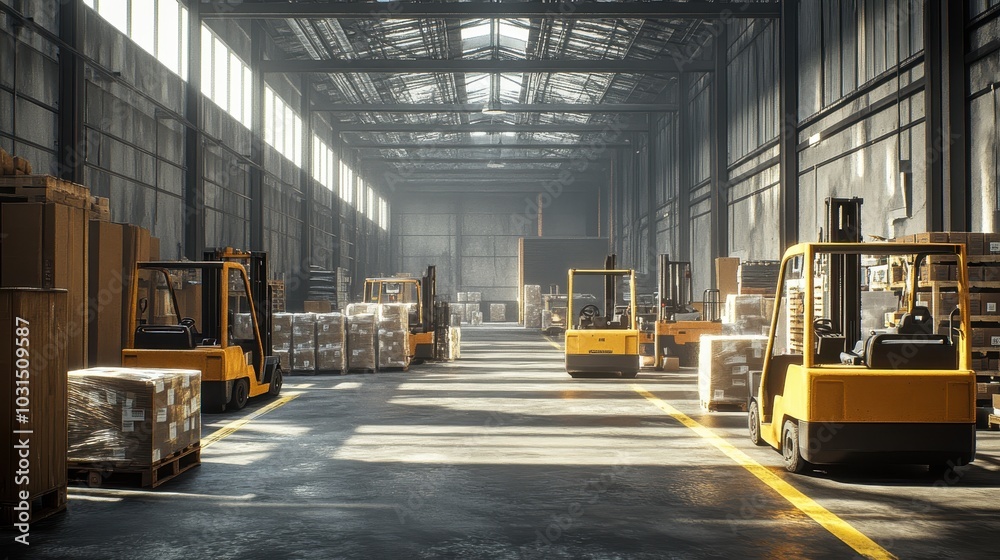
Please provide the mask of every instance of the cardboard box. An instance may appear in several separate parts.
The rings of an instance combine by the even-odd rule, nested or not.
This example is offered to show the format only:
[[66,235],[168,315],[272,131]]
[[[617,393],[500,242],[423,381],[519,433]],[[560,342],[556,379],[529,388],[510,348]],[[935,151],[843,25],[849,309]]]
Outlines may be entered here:
[[975,371],[979,372],[983,371],[987,371],[989,368],[989,362],[988,358],[973,357],[971,360],[971,368]]
[[973,327],[971,340],[974,348],[993,348],[1000,349],[1000,328],[987,328]]
[[701,337],[698,370],[699,401],[704,409],[713,410],[719,405],[745,405],[749,399],[748,372],[762,370],[767,341],[765,336],[720,336],[706,335]]
[[[26,490],[32,500],[54,489],[61,489],[61,500],[65,505],[67,478],[66,461],[67,439],[67,398],[66,353],[54,352],[39,360],[44,349],[57,347],[66,335],[68,293],[64,290],[15,289],[0,289],[0,363],[6,364],[0,385],[0,464],[4,474],[0,479],[0,527],[13,519],[11,504],[16,504],[19,491]],[[29,347],[36,350],[29,364],[30,409],[27,423],[16,422],[15,409],[21,408],[16,401],[13,367],[17,358],[18,340],[17,329],[24,326],[17,323],[16,316],[29,322]],[[13,430],[30,430],[30,476],[25,486],[15,484],[14,468],[18,461],[17,439],[25,436],[14,434]]]
[[309,313],[329,313],[333,311],[333,307],[330,301],[323,300],[307,301],[304,302],[304,312]]
[[981,267],[984,275],[982,281],[987,282],[1000,282],[1000,266],[990,265]]
[[991,255],[1000,254],[1000,234],[996,233],[983,233],[984,247],[983,253],[986,255]]
[[992,401],[994,409],[1000,409],[1000,393],[995,393],[992,398]]
[[946,232],[926,232],[926,233],[915,234],[915,243],[949,243],[949,234]]
[[89,310],[89,329],[88,358],[89,366],[121,366],[122,338],[120,334],[128,326],[122,324],[124,299],[124,295],[127,291],[123,282],[121,265],[122,257],[123,227],[119,224],[92,220],[90,224],[88,300]]
[[[128,316],[132,300],[134,296],[132,292],[132,282],[136,263],[150,260],[150,232],[144,228],[130,224],[122,224],[123,235],[122,248],[123,257],[121,266],[122,270],[122,277],[126,288],[123,292],[125,296],[122,312],[122,325],[130,325]],[[128,333],[126,328],[122,330],[122,343],[123,347],[127,345]]]
[[717,284],[720,294],[720,300],[725,302],[728,294],[738,294],[738,275],[740,260],[738,257],[720,257],[715,259]]
[[967,241],[966,249],[968,255],[981,255],[985,254],[985,246],[984,248],[985,237],[983,233],[974,232],[966,233]]
[[993,400],[996,395],[1000,394],[1000,383],[977,383],[977,400]]
[[967,270],[969,282],[982,282],[985,277],[985,272],[984,267],[980,266],[968,266]]
[[977,293],[969,294],[969,308],[968,315],[982,315],[981,294]]
[[88,360],[88,280],[89,210],[51,202],[47,203],[0,203],[0,287],[49,288],[67,289],[68,316],[66,352],[68,369],[86,367]]
[[907,235],[899,237],[894,240],[899,243],[914,243],[915,239],[915,235]]
[[944,264],[934,264],[926,265],[926,264],[920,267],[920,281],[927,282],[947,281],[951,279],[951,266]]
[[981,293],[977,295],[981,300],[980,309],[980,315],[1000,315],[1000,293]]

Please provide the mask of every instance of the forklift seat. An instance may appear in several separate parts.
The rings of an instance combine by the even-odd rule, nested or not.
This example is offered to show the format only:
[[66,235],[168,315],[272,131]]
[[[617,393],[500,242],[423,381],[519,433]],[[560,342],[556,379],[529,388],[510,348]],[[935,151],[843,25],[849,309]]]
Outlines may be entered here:
[[916,306],[908,313],[904,313],[901,317],[897,329],[897,334],[916,335],[928,335],[933,334],[934,328],[933,318],[928,308],[923,306]]
[[187,325],[141,325],[136,328],[134,336],[134,348],[139,349],[183,350],[196,348],[192,330]]
[[868,367],[874,369],[950,370],[957,368],[958,356],[956,346],[950,343],[947,337],[942,335],[883,333],[871,337],[867,342],[865,358]]

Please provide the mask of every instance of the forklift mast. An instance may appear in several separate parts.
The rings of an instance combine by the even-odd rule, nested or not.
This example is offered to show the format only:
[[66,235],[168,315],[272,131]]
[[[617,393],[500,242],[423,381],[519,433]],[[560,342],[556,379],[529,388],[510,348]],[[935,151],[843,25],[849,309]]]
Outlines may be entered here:
[[422,314],[421,319],[423,332],[431,332],[435,327],[434,314],[434,310],[436,295],[436,267],[430,264],[421,284]]
[[[611,275],[605,275],[605,302],[604,317],[613,317],[615,313],[615,305],[617,301],[617,278]],[[617,263],[616,254],[611,254],[606,258],[605,265],[605,270],[615,270]]]
[[[245,268],[251,291],[250,297],[254,307],[264,353],[268,355],[272,346],[271,305],[272,295],[270,286],[268,282],[268,272],[267,253],[262,251],[240,251],[228,247],[224,248],[211,248],[204,250],[204,261],[220,262],[227,261],[240,263]],[[204,290],[203,298],[214,297],[214,301],[218,302],[218,292],[214,296],[210,295],[211,290]]]
[[[861,339],[861,255],[830,255],[830,318],[837,332],[843,335],[848,343]],[[849,198],[826,198],[826,218],[825,243],[861,243],[863,239],[861,228],[861,208],[864,200],[857,197]]]
[[691,265],[687,262],[672,262],[667,254],[659,254],[659,263],[658,292],[659,296],[658,315],[658,320],[666,320],[671,313],[683,313],[689,311],[693,297],[692,292]]

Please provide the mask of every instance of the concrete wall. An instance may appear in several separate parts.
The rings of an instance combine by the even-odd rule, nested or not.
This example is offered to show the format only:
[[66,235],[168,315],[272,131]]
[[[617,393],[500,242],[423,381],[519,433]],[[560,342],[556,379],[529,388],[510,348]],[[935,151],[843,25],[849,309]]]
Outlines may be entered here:
[[[185,127],[169,114],[183,114],[186,83],[90,9],[83,8],[85,33],[83,53],[88,59],[83,100],[86,142],[78,151],[86,159],[84,177],[93,194],[110,198],[112,220],[142,225],[160,239],[163,258],[179,258],[184,252]],[[272,148],[264,144],[264,249],[269,252],[272,276],[297,284],[311,263],[325,267],[346,266],[357,278],[388,267],[388,235],[356,212]],[[16,28],[10,16],[0,16],[0,147],[31,160],[37,172],[58,174],[58,46],[29,28]],[[250,247],[250,168],[245,158],[255,140],[249,130],[211,101],[203,98],[205,213],[205,246]],[[247,22],[213,21],[212,29],[246,61],[250,59]],[[49,32],[58,33],[58,2],[8,2]],[[268,76],[268,83],[293,107],[299,107],[300,81]],[[313,122],[318,134],[333,146],[335,136],[328,122],[317,116]],[[312,255],[303,253],[304,235],[310,235]],[[365,248],[363,253],[341,252],[341,246]],[[305,231],[305,214],[311,213],[310,227]],[[312,150],[304,143],[307,156]]]

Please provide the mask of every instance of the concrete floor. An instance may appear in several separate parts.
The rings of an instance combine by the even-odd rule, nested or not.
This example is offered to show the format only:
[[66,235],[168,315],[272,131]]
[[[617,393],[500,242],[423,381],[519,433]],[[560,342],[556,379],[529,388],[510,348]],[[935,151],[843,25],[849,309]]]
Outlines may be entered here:
[[[270,558],[843,558],[857,554],[849,547],[695,432],[660,410],[624,380],[572,380],[562,371],[562,354],[543,336],[514,327],[465,328],[461,362],[413,367],[410,372],[288,378],[283,394],[301,394],[289,403],[255,419],[204,451],[202,466],[154,491],[71,488],[69,513],[32,527],[30,558],[114,559]],[[743,413],[703,413],[697,405],[695,371],[641,374],[634,382],[713,431],[899,558],[994,558],[1000,545],[1000,433],[979,431],[979,459],[953,480],[936,480],[922,468],[833,469],[800,477],[784,473],[778,452],[748,443]],[[204,435],[269,404],[261,400],[238,414],[205,416]]]

